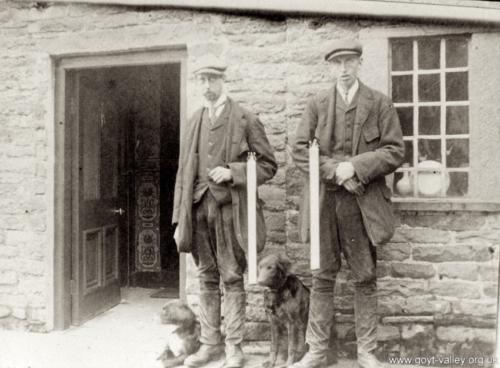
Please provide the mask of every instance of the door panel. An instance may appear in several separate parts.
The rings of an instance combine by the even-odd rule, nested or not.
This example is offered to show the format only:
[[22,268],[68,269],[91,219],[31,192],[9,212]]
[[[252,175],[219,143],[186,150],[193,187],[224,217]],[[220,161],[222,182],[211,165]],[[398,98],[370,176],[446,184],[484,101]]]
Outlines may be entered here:
[[78,167],[73,169],[73,271],[72,320],[73,324],[80,324],[87,320],[119,303],[120,299],[120,287],[118,266],[120,241],[124,210],[122,209],[123,197],[118,184],[121,169],[119,163],[121,141],[123,134],[120,128],[120,119],[110,83],[107,79],[105,69],[96,71],[79,71],[71,72],[69,87],[72,91],[72,121],[74,129],[73,142],[73,165]]

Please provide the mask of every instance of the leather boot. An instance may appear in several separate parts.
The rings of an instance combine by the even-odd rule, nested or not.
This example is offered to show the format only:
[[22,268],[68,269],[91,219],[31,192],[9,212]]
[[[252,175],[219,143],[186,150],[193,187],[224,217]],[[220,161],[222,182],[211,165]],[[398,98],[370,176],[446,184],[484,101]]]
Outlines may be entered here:
[[223,350],[221,333],[220,328],[221,300],[219,290],[206,290],[199,293],[199,306],[200,336],[201,347],[197,352],[187,357],[184,363],[185,366],[190,367],[200,367],[211,361],[217,360],[222,356]]
[[245,292],[239,291],[230,291],[225,293],[224,297],[225,329],[226,336],[225,340],[226,348],[226,361],[224,367],[229,368],[236,368],[243,367],[245,360],[243,352],[241,348],[241,344],[243,340],[245,319],[246,301],[246,296]]
[[231,345],[226,345],[225,351],[226,355],[226,359],[225,361],[224,368],[240,368],[244,366],[245,360],[244,354],[242,350],[241,345],[233,345],[229,344]]
[[188,356],[185,360],[183,364],[184,366],[192,368],[205,366],[208,362],[215,361],[221,358],[223,354],[223,349],[222,345],[210,345],[202,344],[196,353]]
[[378,326],[377,309],[376,280],[368,282],[355,284],[355,298],[354,302],[358,357],[358,365],[362,368],[374,368],[382,366],[375,356],[374,352],[377,346],[377,324]]
[[309,346],[309,350],[300,361],[290,366],[293,368],[321,368],[327,366],[327,354],[329,349],[331,330],[334,319],[333,292],[321,293],[311,291],[308,324],[306,334],[306,341]]

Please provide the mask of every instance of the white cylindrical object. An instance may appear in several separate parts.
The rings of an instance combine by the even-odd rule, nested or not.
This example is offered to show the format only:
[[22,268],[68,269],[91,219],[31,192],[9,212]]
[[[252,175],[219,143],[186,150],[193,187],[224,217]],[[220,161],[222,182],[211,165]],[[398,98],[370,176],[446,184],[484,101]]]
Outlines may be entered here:
[[255,153],[249,153],[247,164],[247,203],[248,225],[248,280],[249,284],[257,284],[257,238],[256,219],[257,191],[256,168],[256,158]]
[[309,174],[310,208],[310,266],[311,270],[316,270],[320,268],[320,216],[319,193],[320,184],[319,167],[319,147],[317,141],[314,139],[309,148]]

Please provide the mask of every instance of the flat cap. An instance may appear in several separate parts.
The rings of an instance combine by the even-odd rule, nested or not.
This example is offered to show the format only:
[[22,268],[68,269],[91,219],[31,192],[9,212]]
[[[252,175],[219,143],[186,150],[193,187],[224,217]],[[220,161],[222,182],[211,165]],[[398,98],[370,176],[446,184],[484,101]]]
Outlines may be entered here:
[[218,57],[212,54],[208,54],[203,56],[196,65],[194,69],[194,74],[208,74],[223,75],[228,66]]
[[325,61],[329,61],[333,58],[343,55],[355,55],[362,56],[362,46],[360,42],[354,39],[341,39],[336,41],[331,44],[330,50],[325,56]]

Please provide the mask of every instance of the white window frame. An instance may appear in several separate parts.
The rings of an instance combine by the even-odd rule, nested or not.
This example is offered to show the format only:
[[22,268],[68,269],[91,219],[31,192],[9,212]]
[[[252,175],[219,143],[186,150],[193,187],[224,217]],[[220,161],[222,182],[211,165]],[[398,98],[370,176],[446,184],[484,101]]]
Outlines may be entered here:
[[[467,66],[450,68],[446,67],[446,39],[463,38],[467,40],[468,44],[467,52],[470,53],[470,34],[452,34],[448,35],[438,35],[415,37],[399,37],[389,39],[390,43],[389,77],[390,94],[392,97],[392,77],[412,75],[412,102],[394,102],[395,107],[413,107],[413,136],[404,136],[403,141],[412,141],[413,147],[413,166],[406,168],[398,168],[395,172],[411,172],[413,183],[412,187],[413,193],[408,196],[396,198],[415,199],[425,198],[444,199],[449,199],[458,198],[465,199],[469,197],[470,161],[470,107],[468,110],[468,121],[469,125],[467,134],[446,134],[446,116],[447,106],[470,106],[470,89],[467,85],[468,96],[468,100],[460,101],[446,101],[446,73],[453,72],[467,72],[469,77],[470,56],[467,60]],[[467,193],[462,196],[447,196],[445,186],[442,186],[440,196],[430,197],[420,197],[418,191],[418,172],[425,171],[417,169],[418,159],[418,139],[436,139],[441,141],[441,161],[442,167],[441,171],[442,183],[446,180],[447,173],[456,172],[466,172],[468,176],[467,179]],[[418,60],[419,54],[418,41],[424,39],[440,39],[440,62],[439,69],[418,69]],[[468,159],[469,163],[467,167],[459,168],[448,168],[446,160],[446,141],[449,139],[467,139],[469,144]],[[400,40],[412,40],[413,67],[412,70],[402,71],[392,71],[392,42]],[[424,106],[440,106],[440,134],[430,135],[422,135],[418,134],[419,117],[419,107]],[[418,76],[425,74],[439,74],[440,78],[440,100],[431,102],[422,102],[418,101]]]

